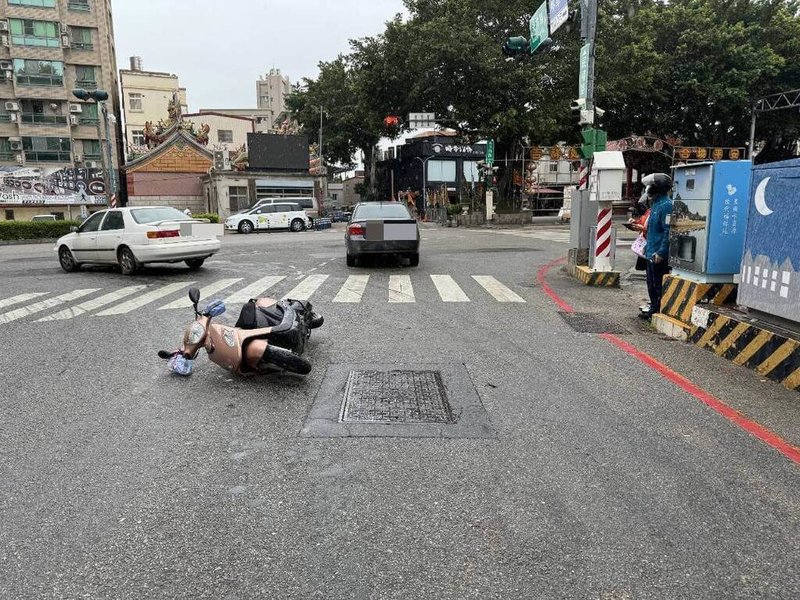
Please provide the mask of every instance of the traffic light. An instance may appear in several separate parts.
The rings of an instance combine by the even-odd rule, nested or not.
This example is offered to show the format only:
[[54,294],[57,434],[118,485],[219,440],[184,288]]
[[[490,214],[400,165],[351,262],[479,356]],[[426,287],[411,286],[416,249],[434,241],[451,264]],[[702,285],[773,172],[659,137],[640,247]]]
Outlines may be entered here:
[[509,57],[515,57],[524,54],[530,54],[530,45],[527,39],[521,36],[510,37],[503,45],[502,50],[503,54]]

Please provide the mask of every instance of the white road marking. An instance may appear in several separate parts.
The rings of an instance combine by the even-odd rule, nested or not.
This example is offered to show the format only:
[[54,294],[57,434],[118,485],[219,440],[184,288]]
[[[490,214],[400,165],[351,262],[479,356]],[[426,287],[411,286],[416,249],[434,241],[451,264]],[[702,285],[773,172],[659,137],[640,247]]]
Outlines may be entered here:
[[38,320],[38,322],[61,320],[67,320],[92,311],[147,288],[146,284],[123,288],[97,298],[48,316]]
[[468,297],[458,285],[452,277],[448,275],[431,275],[431,278],[438,291],[443,302],[471,302]]
[[475,281],[479,284],[499,302],[525,303],[525,300],[493,277],[489,276],[472,276]]
[[83,289],[77,290],[38,302],[0,315],[0,324],[11,322],[16,320],[54,307],[90,294],[99,291],[99,288]]
[[46,295],[50,292],[42,292],[40,293],[31,293],[23,294],[8,298],[0,301],[0,308],[2,308],[16,304],[28,301]]
[[415,298],[410,276],[406,275],[391,275],[389,283],[389,303],[415,303]]
[[339,303],[360,303],[369,280],[369,275],[353,275],[348,278],[332,302]]
[[179,282],[167,285],[153,290],[127,302],[122,303],[104,311],[97,313],[97,316],[105,316],[123,314],[127,313],[151,303],[161,298],[176,292],[194,283],[192,280],[187,282]]
[[286,278],[284,276],[267,276],[243,288],[227,298],[225,302],[230,304],[239,303],[244,303],[253,298],[257,298],[263,295],[269,289]]
[[[231,278],[229,279],[222,279],[200,289],[201,299],[209,299],[218,292],[225,289],[242,280],[242,278]],[[159,310],[191,308],[191,302],[187,296],[177,300],[159,308]]]
[[285,299],[308,300],[319,287],[328,279],[329,275],[310,275],[304,279],[301,283],[292,290],[282,297]]

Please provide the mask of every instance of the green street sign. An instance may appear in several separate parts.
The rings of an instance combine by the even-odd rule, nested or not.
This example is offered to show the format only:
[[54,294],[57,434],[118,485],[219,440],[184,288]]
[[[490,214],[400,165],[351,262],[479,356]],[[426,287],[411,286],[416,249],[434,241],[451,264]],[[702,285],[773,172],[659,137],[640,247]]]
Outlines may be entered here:
[[495,144],[493,140],[488,140],[486,147],[486,153],[485,162],[489,167],[493,164],[495,156]]
[[549,33],[549,19],[548,15],[547,2],[545,1],[538,8],[531,18],[529,23],[530,31],[530,52],[532,53],[540,46],[550,42]]
[[586,129],[581,132],[582,138],[582,142],[580,149],[581,156],[586,159],[590,159],[595,152],[605,151],[607,146],[607,131],[591,128],[590,129]]
[[589,68],[590,44],[588,43],[581,48],[580,53],[579,89],[579,98],[587,98],[588,94],[589,78]]

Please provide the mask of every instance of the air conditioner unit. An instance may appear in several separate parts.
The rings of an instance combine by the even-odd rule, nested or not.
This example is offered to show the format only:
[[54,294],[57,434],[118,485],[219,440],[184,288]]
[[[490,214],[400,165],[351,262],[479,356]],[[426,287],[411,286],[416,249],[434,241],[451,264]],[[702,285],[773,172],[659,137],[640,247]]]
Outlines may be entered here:
[[63,34],[69,33],[69,29],[67,24],[61,23],[60,26],[60,32]]
[[0,61],[0,70],[8,71],[13,70],[12,62],[8,61]]
[[70,115],[70,123],[72,126],[76,126],[79,125],[79,118],[75,115]]
[[19,111],[19,107],[18,103],[12,101],[9,101],[5,102],[5,107],[6,111],[11,112],[17,112]]
[[0,35],[0,45],[7,46],[5,47],[10,47],[10,38],[7,34],[4,34]]
[[9,31],[9,24],[7,20],[0,20],[0,31]]
[[62,47],[65,48],[69,48],[71,47],[71,43],[70,36],[67,34],[63,34],[61,37]]
[[101,164],[95,161],[87,161],[84,166],[88,169],[97,169],[101,168]]
[[80,104],[70,104],[70,113],[77,114],[83,113],[82,112],[82,105]]
[[23,145],[21,140],[19,141],[11,141],[10,139],[10,148],[15,151],[18,151],[23,149]]

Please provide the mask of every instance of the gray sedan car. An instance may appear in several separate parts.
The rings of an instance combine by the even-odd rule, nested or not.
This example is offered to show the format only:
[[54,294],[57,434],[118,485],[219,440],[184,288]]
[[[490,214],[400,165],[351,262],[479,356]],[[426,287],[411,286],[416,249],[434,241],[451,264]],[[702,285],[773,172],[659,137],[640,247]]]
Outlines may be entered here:
[[420,235],[417,222],[404,204],[396,202],[367,202],[356,205],[345,235],[348,266],[355,266],[359,257],[381,255],[407,257],[410,261],[411,266],[417,266],[419,262]]

